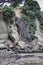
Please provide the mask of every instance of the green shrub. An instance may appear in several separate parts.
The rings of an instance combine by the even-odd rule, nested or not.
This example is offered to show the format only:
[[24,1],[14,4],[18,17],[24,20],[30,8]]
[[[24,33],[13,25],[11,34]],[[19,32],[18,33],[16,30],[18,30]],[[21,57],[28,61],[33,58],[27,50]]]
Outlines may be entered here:
[[23,21],[27,22],[29,26],[29,33],[31,33],[35,34],[36,27],[35,23],[35,19],[30,18],[30,16],[26,16],[24,13],[21,17]]
[[36,2],[38,1],[29,0],[25,0],[25,1],[24,5],[22,9],[23,9],[24,14],[29,15],[29,14],[35,17],[36,15],[40,13],[40,7],[38,3]]
[[5,6],[2,10],[3,14],[3,18],[6,23],[12,23],[13,22],[12,19],[15,14],[12,8],[7,6]]

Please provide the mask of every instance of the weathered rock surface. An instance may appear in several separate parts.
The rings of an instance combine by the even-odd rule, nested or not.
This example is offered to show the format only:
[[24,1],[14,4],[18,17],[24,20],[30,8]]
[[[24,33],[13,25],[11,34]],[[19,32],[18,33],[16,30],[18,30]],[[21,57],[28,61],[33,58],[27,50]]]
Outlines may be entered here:
[[[8,35],[6,26],[3,20],[0,20],[0,43],[5,41],[7,39]],[[4,41],[1,41],[2,40]]]
[[33,50],[37,50],[35,51],[39,50],[39,48],[38,39],[34,39],[31,43],[33,44],[31,44],[33,48]]
[[18,32],[21,37],[22,35],[22,38],[26,39],[28,41],[32,41],[32,36],[29,32],[29,26],[27,22],[22,20],[23,19],[19,19],[19,17],[16,22],[15,22],[18,27]]
[[21,40],[18,41],[18,46],[22,49],[24,49],[26,45],[26,42],[25,42]]

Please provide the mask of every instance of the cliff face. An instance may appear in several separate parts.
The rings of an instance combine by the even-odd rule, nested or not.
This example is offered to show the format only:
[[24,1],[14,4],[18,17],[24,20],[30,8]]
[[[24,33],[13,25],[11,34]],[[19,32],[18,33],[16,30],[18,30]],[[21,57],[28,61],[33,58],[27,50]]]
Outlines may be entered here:
[[[31,39],[31,37],[29,33],[29,26],[27,26],[28,24],[24,21],[22,21],[22,20],[18,18],[18,20],[14,22],[14,23],[11,27],[11,29],[9,25],[8,24],[8,28],[6,25],[4,21],[3,20],[3,16],[1,20],[1,16],[0,18],[0,48],[9,48],[7,46],[11,47],[15,47],[16,43],[17,44],[17,48],[20,48],[18,49],[22,48],[26,48],[27,45],[28,47],[27,40],[29,42],[33,41]],[[8,34],[9,36],[8,32],[11,31],[12,29],[12,33],[10,33],[10,38],[8,38]],[[28,46],[31,47],[31,46],[32,45]]]
[[[3,61],[1,62],[0,63],[2,65],[4,65],[2,64],[7,65],[5,64],[9,65],[7,64],[12,65],[10,64],[14,65],[12,64],[17,65],[28,65],[30,64],[28,63],[33,63],[29,65],[35,65],[33,64],[36,63],[42,63],[43,59],[43,53],[42,54],[38,53],[31,53],[34,52],[43,52],[43,38],[42,39],[40,34],[40,33],[43,34],[40,31],[39,25],[40,25],[39,21],[38,20],[34,18],[34,21],[30,16],[29,14],[28,18],[26,14],[26,17],[24,13],[24,16],[26,18],[22,19],[21,14],[23,14],[21,11],[22,11],[22,9],[18,7],[17,11],[16,8],[14,10],[16,15],[14,16],[15,17],[10,20],[9,19],[9,17],[11,16],[7,16],[8,18],[7,18],[6,17],[4,14],[5,18],[6,19],[7,19],[9,20],[6,20],[7,21],[3,20],[3,16],[1,12],[0,15],[0,61]],[[6,10],[9,12],[5,13],[12,16],[12,14],[8,11],[8,9]],[[14,21],[13,24],[9,23],[9,21],[10,21],[10,22]],[[34,26],[34,29],[33,27],[36,23],[36,30]],[[35,31],[37,33],[32,33]],[[9,24],[4,23],[6,22]],[[26,0],[21,0],[24,1]],[[38,64],[36,64],[34,64],[36,65]],[[39,64],[40,65],[42,64]],[[42,36],[43,37],[43,35]]]
[[[0,43],[5,43],[5,48],[6,46],[9,46],[9,49],[10,47],[17,47],[17,50],[19,48],[19,50],[24,49],[26,51],[34,50],[34,49],[37,50],[38,49],[39,50],[39,45],[38,45],[38,37],[36,39],[34,35],[36,35],[32,32],[33,31],[33,29],[35,29],[35,28],[33,28],[33,23],[35,25],[33,22],[36,22],[37,23],[37,26],[36,27],[39,25],[39,23],[37,23],[37,20],[36,21],[35,20],[33,21],[33,20],[29,21],[30,19],[27,21],[27,19],[26,20],[24,20],[21,18],[21,14],[23,14],[21,13],[22,9],[18,7],[18,9],[17,10],[14,10],[16,15],[15,18],[13,19],[14,23],[11,25],[11,24],[6,25],[6,23],[3,21],[3,16],[2,16],[2,13],[0,14],[0,38],[1,40],[0,40],[1,42]],[[33,28],[30,34],[30,29],[29,29],[29,25],[31,28]],[[38,27],[38,32],[39,32],[39,27]],[[31,24],[31,26],[29,24]],[[11,32],[9,33],[9,32]],[[4,42],[3,41],[4,40]],[[32,27],[31,27],[32,26]],[[38,34],[39,35],[39,34]],[[3,39],[3,40],[2,39]]]
[[0,11],[0,48],[1,48],[5,47],[5,43],[8,35],[7,32],[6,24],[4,23],[2,13]]

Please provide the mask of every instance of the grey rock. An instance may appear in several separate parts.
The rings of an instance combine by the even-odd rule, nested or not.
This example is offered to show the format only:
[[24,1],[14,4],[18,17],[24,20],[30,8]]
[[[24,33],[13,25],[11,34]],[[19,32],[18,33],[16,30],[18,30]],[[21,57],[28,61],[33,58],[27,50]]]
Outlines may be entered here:
[[29,23],[28,25],[27,21],[24,21],[20,19],[16,19],[18,20],[15,22],[18,28],[18,32],[20,36],[30,42],[31,40],[32,42],[31,34],[29,32]]

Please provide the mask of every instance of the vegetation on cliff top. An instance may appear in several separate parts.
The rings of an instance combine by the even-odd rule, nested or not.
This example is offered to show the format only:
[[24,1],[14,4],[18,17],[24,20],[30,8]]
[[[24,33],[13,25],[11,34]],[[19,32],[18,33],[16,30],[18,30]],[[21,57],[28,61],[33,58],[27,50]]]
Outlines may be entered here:
[[40,13],[40,7],[38,3],[36,2],[38,1],[29,0],[25,0],[24,6],[22,8],[23,11],[21,12],[25,15],[22,15],[22,19],[27,20],[28,21],[30,33],[33,33],[34,34],[36,29],[35,20],[36,17],[39,17]]
[[6,23],[8,23],[13,24],[13,20],[12,19],[14,15],[15,17],[15,13],[11,7],[5,6],[2,10],[3,14],[3,18]]

